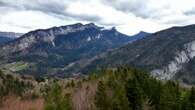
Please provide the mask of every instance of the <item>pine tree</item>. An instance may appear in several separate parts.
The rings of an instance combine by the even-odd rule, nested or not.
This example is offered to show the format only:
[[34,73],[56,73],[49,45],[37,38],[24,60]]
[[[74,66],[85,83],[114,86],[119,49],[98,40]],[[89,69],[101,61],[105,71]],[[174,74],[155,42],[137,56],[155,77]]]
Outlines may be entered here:
[[71,101],[70,99],[70,95],[68,95],[64,96],[63,93],[62,89],[56,82],[53,86],[52,84],[52,87],[50,91],[48,93],[46,97],[46,101],[45,110],[72,110],[71,104],[70,101]]
[[3,78],[4,75],[1,69],[0,71],[0,78]]
[[125,87],[122,87],[118,86],[114,91],[114,95],[112,99],[112,106],[114,110],[129,110],[129,102],[127,97],[126,96],[126,92],[124,88]]
[[185,95],[184,93],[181,101],[181,110],[191,110],[189,98],[189,96],[188,92],[185,92]]
[[136,79],[132,79],[128,81],[126,85],[127,98],[128,98],[130,108],[132,108],[132,110],[142,110],[143,108],[143,97],[142,97],[143,95],[138,83]]
[[189,99],[190,105],[190,110],[195,110],[195,88],[193,87],[192,86],[190,93]]
[[111,108],[111,104],[109,100],[109,97],[107,96],[106,89],[106,85],[101,81],[99,81],[96,93],[95,99],[95,103],[96,107],[100,110],[113,110]]
[[179,83],[177,81],[176,85],[175,90],[176,99],[175,97],[176,101],[174,102],[176,102],[175,109],[180,110],[181,110],[181,93]]
[[160,82],[156,82],[156,83],[151,84],[153,83],[150,84],[153,85],[149,88],[147,88],[151,90],[149,94],[148,93],[150,100],[150,102],[149,100],[151,107],[152,105],[155,109],[156,110],[161,110],[161,103],[162,89],[163,89],[161,83]]

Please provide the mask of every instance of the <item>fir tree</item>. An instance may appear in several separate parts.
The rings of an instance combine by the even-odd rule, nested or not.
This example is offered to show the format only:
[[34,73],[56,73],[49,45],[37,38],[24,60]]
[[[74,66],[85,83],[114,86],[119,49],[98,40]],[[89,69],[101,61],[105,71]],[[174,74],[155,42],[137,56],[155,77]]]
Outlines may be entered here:
[[195,88],[193,87],[192,86],[190,93],[189,99],[190,105],[190,110],[195,110]]
[[52,84],[52,87],[50,91],[48,93],[46,97],[46,101],[45,110],[72,110],[71,104],[70,101],[71,101],[70,99],[70,95],[65,95],[64,97],[62,89],[56,82],[53,86]]
[[143,108],[142,104],[143,106],[143,99],[141,90],[138,83],[136,79],[132,79],[128,81],[126,85],[127,98],[128,98],[130,108],[132,108],[132,110],[142,110]]
[[119,86],[114,90],[114,97],[113,95],[112,102],[113,110],[129,110],[130,109],[129,106],[129,102],[127,97],[126,96],[126,92],[124,88]]
[[99,81],[96,93],[95,99],[95,103],[96,107],[100,110],[113,110],[111,108],[111,104],[109,100],[109,97],[107,96],[106,89],[106,85],[101,81]]

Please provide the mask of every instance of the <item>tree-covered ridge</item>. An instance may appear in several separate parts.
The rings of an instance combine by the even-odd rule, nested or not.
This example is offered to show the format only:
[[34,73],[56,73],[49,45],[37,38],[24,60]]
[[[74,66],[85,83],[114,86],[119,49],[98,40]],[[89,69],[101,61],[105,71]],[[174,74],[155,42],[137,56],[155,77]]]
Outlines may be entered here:
[[[150,76],[147,72],[135,69],[124,67],[120,67],[115,70],[111,70],[107,69],[97,74],[98,73],[91,74],[90,76],[79,81],[77,80],[73,80],[68,83],[66,87],[70,88],[74,88],[73,92],[69,92],[68,95],[62,95],[61,93],[57,93],[57,89],[55,94],[53,94],[53,98],[56,97],[60,97],[59,94],[61,94],[62,100],[64,100],[64,103],[55,101],[56,107],[60,107],[60,103],[64,105],[69,105],[59,110],[119,110],[194,110],[195,100],[195,90],[192,86],[192,89],[180,87],[179,83],[172,81],[163,82],[156,79]],[[80,103],[83,107],[77,108],[75,103],[77,103],[73,99],[75,95],[78,91],[82,92],[80,97],[86,97],[83,101],[87,101],[91,98],[91,102],[85,105],[87,103]],[[92,86],[96,86],[95,93],[94,95],[89,97],[89,94],[94,94],[88,91],[94,91],[89,85],[92,83],[96,83]],[[88,95],[84,95],[84,93],[82,88],[86,88]],[[58,84],[51,89],[52,91],[58,88]],[[49,100],[45,102],[50,104],[55,104]],[[55,110],[53,109],[48,109],[48,104],[47,105],[45,110]],[[51,94],[49,94],[48,97],[52,98]],[[87,82],[89,86],[84,86]],[[60,87],[59,90],[64,91]],[[68,101],[63,98],[70,99]]]
[[[126,67],[119,67],[116,69],[106,69],[100,72],[95,72],[87,76],[82,78],[68,79],[52,79],[38,80],[40,84],[43,84],[38,93],[38,98],[42,98],[44,101],[43,110],[195,110],[195,89],[192,87],[191,89],[182,87],[177,82],[171,81],[161,81],[151,77],[148,73],[144,71]],[[16,90],[23,87],[19,93],[24,94],[23,90],[26,91],[26,89],[31,90],[33,88],[24,88],[27,86],[19,86],[20,82],[15,84],[19,85],[14,87],[16,88],[10,87]],[[12,81],[9,80],[6,82],[12,84]],[[11,91],[12,89],[7,90]]]
[[119,68],[115,71],[106,71],[108,78],[104,80],[100,81],[99,81],[96,94],[97,99],[96,97],[95,103],[98,109],[103,110],[191,110],[195,109],[194,103],[195,99],[194,95],[195,95],[194,89],[193,87],[190,91],[189,89],[181,88],[177,82],[170,81],[164,82],[157,80],[154,78],[149,76],[146,72],[134,69],[132,69],[121,67],[123,68]]

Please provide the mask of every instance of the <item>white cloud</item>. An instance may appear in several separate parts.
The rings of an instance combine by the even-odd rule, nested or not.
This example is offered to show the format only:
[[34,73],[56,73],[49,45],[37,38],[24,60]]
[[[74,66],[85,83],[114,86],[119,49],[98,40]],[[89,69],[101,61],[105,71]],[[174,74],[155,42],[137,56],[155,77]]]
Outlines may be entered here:
[[0,29],[3,31],[9,30],[9,31],[26,32],[33,29],[42,28],[46,28],[57,25],[58,26],[62,24],[66,23],[66,22],[56,18],[52,16],[50,16],[44,13],[35,11],[18,11],[20,12],[14,11],[16,12],[11,12],[6,14],[1,18],[0,23]]
[[186,25],[195,23],[195,0],[133,0],[73,0],[69,1],[65,0],[0,0],[0,13],[2,14],[0,17],[0,31],[6,31],[25,32],[39,28],[48,28],[53,26],[57,26],[75,23],[79,22],[86,23],[93,22],[99,25],[109,27],[114,26],[120,31],[127,34],[131,35],[136,33],[140,31],[155,32],[172,26],[179,25]]

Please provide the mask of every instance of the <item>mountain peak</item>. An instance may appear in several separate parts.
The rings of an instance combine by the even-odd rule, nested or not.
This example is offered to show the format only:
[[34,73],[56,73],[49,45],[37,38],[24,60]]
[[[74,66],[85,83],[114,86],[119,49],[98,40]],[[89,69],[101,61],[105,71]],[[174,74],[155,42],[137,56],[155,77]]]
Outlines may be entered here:
[[91,28],[102,29],[104,27],[100,27],[93,23],[90,23],[83,25],[87,28]]
[[81,23],[77,23],[68,25],[63,26],[59,26],[63,28],[71,27],[75,28],[85,26]]
[[89,23],[87,24],[85,25],[87,26],[97,26],[93,23]]
[[117,31],[116,27],[112,27],[111,30],[113,31]]
[[85,28],[91,28],[91,27],[95,28],[93,27],[98,28],[98,26],[96,24],[92,23],[84,24],[80,23],[76,23],[76,24],[67,25],[65,26],[60,26],[63,28],[67,28],[67,27],[71,28],[69,27],[74,28],[80,28],[84,27]]
[[131,36],[145,36],[151,34],[143,31],[141,31]]
[[137,34],[143,34],[144,32],[144,34],[148,32],[142,31],[141,31]]

